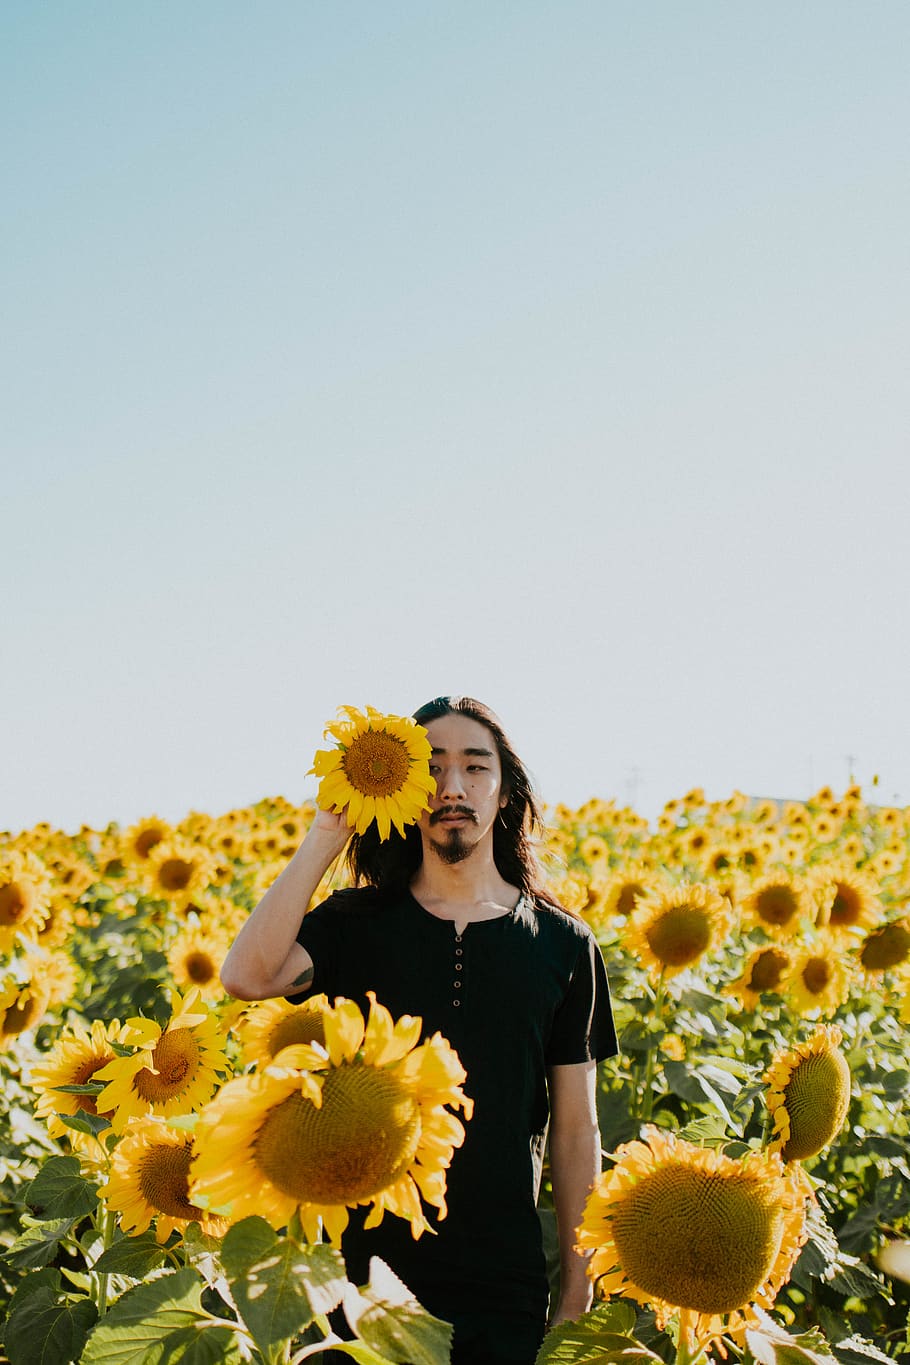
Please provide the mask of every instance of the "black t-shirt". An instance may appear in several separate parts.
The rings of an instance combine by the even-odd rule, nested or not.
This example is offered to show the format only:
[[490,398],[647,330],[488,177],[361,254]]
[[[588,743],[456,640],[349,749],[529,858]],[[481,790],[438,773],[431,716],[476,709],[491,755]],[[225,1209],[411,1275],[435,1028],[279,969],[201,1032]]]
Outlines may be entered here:
[[[364,1209],[354,1210],[342,1244],[350,1279],[365,1284],[371,1254],[385,1259],[427,1308],[441,1316],[467,1307],[540,1313],[546,1309],[547,1279],[536,1207],[549,1113],[546,1082],[547,1067],[609,1058],[618,1051],[603,955],[586,923],[524,895],[510,914],[470,924],[458,935],[454,923],[433,916],[408,892],[393,896],[367,888],[337,892],[305,916],[297,937],[314,961],[314,980],[308,993],[353,998],[366,1010],[369,989],[396,1019],[403,1013],[422,1016],[424,1039],[438,1030],[453,1046],[468,1074],[464,1087],[475,1103],[463,1146],[456,1150],[447,1177],[447,1218],[431,1222],[439,1231],[413,1240],[408,1222],[387,1213],[378,1229],[363,1230]],[[288,996],[297,1003],[307,995]]]

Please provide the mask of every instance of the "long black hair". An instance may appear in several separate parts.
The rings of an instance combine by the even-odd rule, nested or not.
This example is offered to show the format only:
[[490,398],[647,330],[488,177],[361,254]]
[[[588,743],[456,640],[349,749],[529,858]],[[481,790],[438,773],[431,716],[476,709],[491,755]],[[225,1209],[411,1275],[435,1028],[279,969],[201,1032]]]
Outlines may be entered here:
[[[413,720],[422,725],[448,714],[465,715],[486,727],[494,737],[501,764],[503,793],[508,799],[493,825],[493,858],[498,871],[505,881],[528,894],[549,897],[543,890],[543,876],[534,851],[534,838],[542,830],[542,817],[530,777],[508,738],[497,715],[482,702],[466,696],[443,696],[424,704],[413,713]],[[388,839],[381,841],[374,821],[363,835],[353,835],[348,849],[347,860],[356,885],[371,885],[382,890],[399,891],[408,887],[422,862],[423,852],[421,837],[417,825],[406,826],[404,838],[393,828]]]

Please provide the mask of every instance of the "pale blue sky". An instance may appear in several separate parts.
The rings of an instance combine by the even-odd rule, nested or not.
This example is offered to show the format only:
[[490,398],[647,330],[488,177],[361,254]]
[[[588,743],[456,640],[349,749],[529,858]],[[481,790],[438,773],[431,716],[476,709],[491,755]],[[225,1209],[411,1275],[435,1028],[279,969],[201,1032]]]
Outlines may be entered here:
[[908,448],[910,169],[910,7],[894,3],[457,3],[8,3],[0,11],[2,152],[4,644],[0,828],[216,811],[280,792],[295,800],[315,790],[305,771],[339,702],[405,712],[444,690],[475,693],[498,709],[549,801],[633,795],[647,815],[690,786],[801,796],[817,785],[880,773],[882,798],[910,802]]

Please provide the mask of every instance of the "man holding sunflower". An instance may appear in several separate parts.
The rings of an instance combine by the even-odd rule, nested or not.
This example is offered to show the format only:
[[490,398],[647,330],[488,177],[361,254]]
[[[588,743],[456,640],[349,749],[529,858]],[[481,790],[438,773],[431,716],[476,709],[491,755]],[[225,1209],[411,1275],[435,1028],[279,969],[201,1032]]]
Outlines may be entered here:
[[[431,1220],[434,1234],[415,1240],[405,1220],[387,1216],[379,1227],[366,1227],[362,1209],[355,1209],[342,1243],[350,1279],[364,1284],[372,1254],[386,1260],[428,1310],[454,1324],[453,1363],[464,1365],[532,1365],[547,1323],[548,1284],[536,1203],[547,1136],[560,1246],[561,1292],[550,1322],[575,1318],[590,1306],[591,1285],[575,1245],[586,1197],[601,1168],[595,1097],[596,1063],[617,1050],[604,961],[589,927],[557,906],[544,891],[530,839],[542,822],[529,777],[492,710],[469,697],[442,697],[422,707],[409,719],[346,711],[330,729],[339,747],[316,758],[320,808],[300,848],[245,924],[221,970],[225,988],[239,998],[303,1000],[319,992],[365,1002],[369,991],[394,1014],[420,1015],[426,1039],[438,1033],[451,1042],[468,1074],[464,1089],[475,1109],[448,1173],[447,1216]],[[347,857],[355,885],[304,913],[323,876],[350,841]]]

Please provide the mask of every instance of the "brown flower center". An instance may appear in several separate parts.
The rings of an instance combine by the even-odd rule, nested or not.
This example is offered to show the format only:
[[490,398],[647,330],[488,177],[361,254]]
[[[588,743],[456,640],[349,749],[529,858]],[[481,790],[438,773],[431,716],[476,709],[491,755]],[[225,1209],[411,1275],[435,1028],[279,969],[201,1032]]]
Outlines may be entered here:
[[151,1104],[161,1104],[182,1094],[198,1076],[200,1056],[198,1045],[191,1029],[183,1028],[163,1033],[153,1051],[153,1063],[156,1073],[145,1067],[138,1071],[134,1081],[135,1089],[142,1099]]
[[318,1010],[305,1010],[283,1017],[269,1033],[266,1043],[267,1050],[270,1056],[274,1057],[285,1047],[297,1044],[305,1044],[313,1042],[324,1044],[324,1028],[322,1014]]
[[756,913],[758,918],[764,922],[779,927],[788,924],[798,912],[799,902],[797,897],[788,885],[774,885],[761,889],[756,896]]
[[301,1203],[348,1204],[373,1196],[402,1177],[416,1152],[420,1134],[419,1108],[414,1098],[394,1076],[383,1070],[354,1063],[326,1073],[320,1109],[296,1091],[269,1112],[255,1140],[256,1161],[265,1176],[284,1193]]
[[885,926],[867,937],[860,954],[860,960],[864,968],[869,971],[885,971],[906,961],[910,953],[910,933],[905,925],[900,923],[893,923]]
[[832,980],[832,967],[826,958],[821,956],[813,956],[808,959],[801,972],[802,980],[808,992],[813,995],[822,994]]
[[647,1294],[675,1305],[710,1314],[729,1312],[751,1302],[771,1272],[782,1240],[784,1216],[776,1194],[765,1182],[743,1174],[725,1175],[701,1171],[686,1165],[671,1165],[652,1172],[636,1183],[611,1210],[612,1230],[622,1268],[629,1279]]
[[206,985],[216,979],[218,974],[218,966],[210,954],[202,950],[195,950],[188,953],[184,959],[183,965],[187,976],[194,983],[200,985]]
[[18,883],[14,881],[0,886],[0,925],[16,925],[26,916],[29,906],[29,901],[25,894],[24,888]]
[[857,923],[861,917],[863,904],[861,896],[855,888],[846,883],[838,882],[830,913],[829,923],[834,926],[849,926]]
[[645,931],[648,944],[657,960],[667,966],[683,967],[699,959],[708,948],[711,938],[711,926],[709,918],[702,909],[689,905],[683,905],[665,910]]
[[850,1074],[848,1065],[841,1051],[833,1048],[818,1054],[811,1054],[797,1064],[784,1090],[786,1108],[790,1121],[790,1136],[780,1155],[785,1161],[806,1159],[816,1154],[830,1143],[842,1127],[850,1100]]
[[191,880],[194,869],[194,863],[181,858],[174,857],[163,860],[158,872],[158,881],[163,890],[170,892],[177,892],[185,890]]
[[170,1217],[190,1221],[203,1218],[204,1214],[189,1201],[188,1194],[188,1174],[193,1152],[191,1140],[178,1147],[162,1143],[151,1146],[139,1163],[138,1182],[140,1190],[147,1203],[158,1212]]
[[349,783],[361,793],[375,797],[389,797],[399,792],[404,785],[410,769],[410,760],[405,743],[384,731],[369,731],[358,735],[344,754],[342,766]]
[[768,948],[761,951],[753,962],[747,989],[757,993],[777,990],[782,976],[789,963],[788,955],[779,949]]

